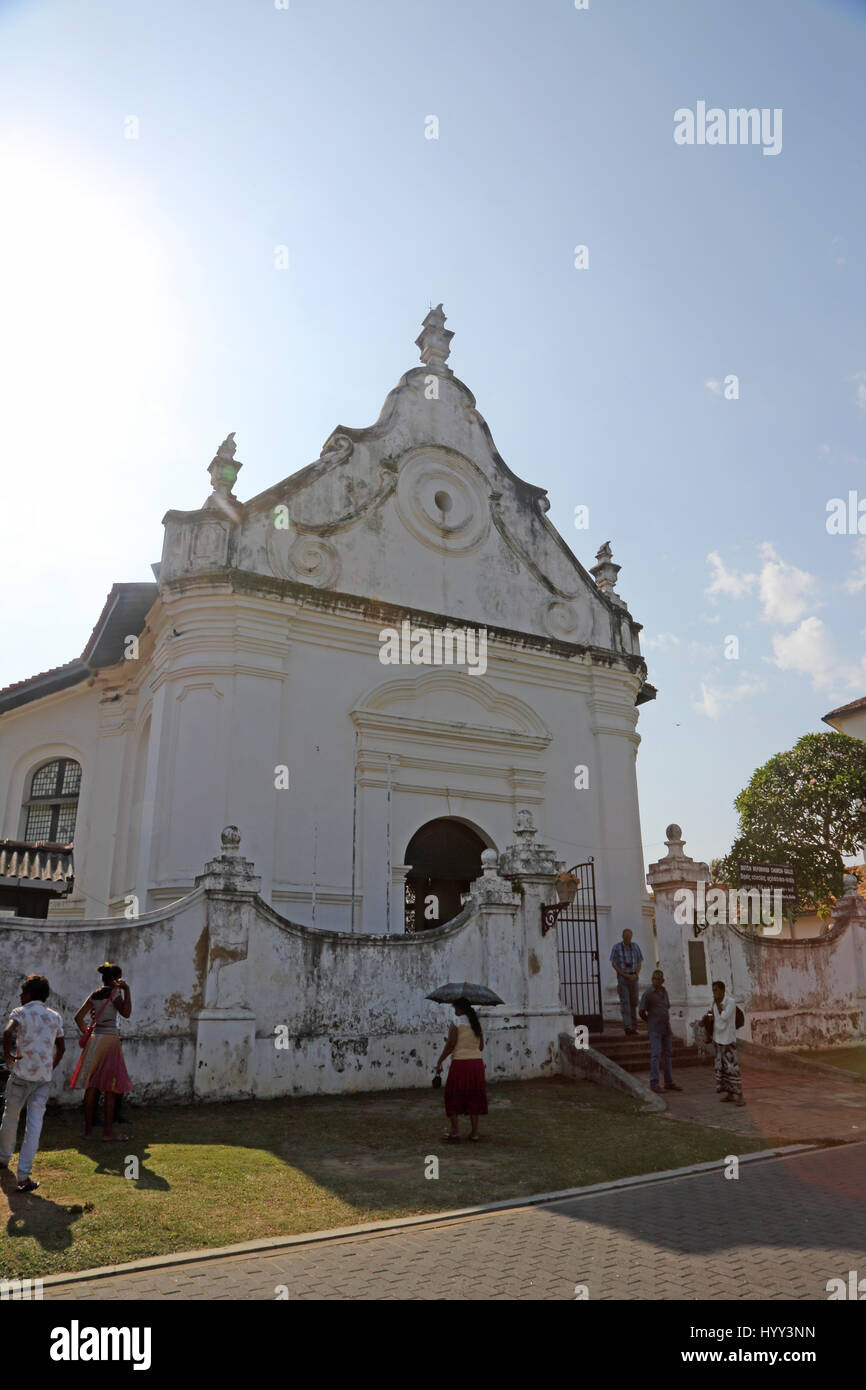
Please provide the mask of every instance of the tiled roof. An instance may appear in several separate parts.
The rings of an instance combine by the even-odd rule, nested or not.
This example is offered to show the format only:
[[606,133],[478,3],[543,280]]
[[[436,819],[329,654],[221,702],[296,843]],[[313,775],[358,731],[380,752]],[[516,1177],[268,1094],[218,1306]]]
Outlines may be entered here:
[[63,844],[48,842],[31,842],[12,840],[0,840],[0,884],[6,887],[40,888],[62,896],[71,891],[74,875],[72,844]]
[[122,658],[124,639],[131,634],[138,635],[143,629],[146,617],[158,594],[157,583],[124,583],[113,585],[99,618],[80,657],[35,676],[0,689],[0,714],[21,705],[72,686],[84,680],[95,670],[114,664]]
[[90,674],[90,668],[78,658],[60,666],[13,684],[0,690],[0,713],[78,683]]
[[113,584],[99,618],[83,651],[80,659],[94,669],[114,664],[122,658],[125,638],[131,634],[138,635],[143,629],[146,616],[158,596],[158,585],[154,582]]
[[831,711],[822,717],[824,723],[837,716],[855,712],[862,710],[866,710],[866,696],[860,698]]
[[24,688],[35,682],[42,682],[54,677],[73,672],[73,668],[77,668],[81,663],[77,658],[73,660],[45,671],[11,684],[5,687],[0,688],[0,695],[5,696]]

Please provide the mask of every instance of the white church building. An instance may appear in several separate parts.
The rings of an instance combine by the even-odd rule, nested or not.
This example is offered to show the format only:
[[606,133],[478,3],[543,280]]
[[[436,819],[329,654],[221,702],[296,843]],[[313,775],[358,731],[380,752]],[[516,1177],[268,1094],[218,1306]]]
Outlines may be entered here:
[[302,927],[332,932],[398,936],[435,930],[459,914],[487,849],[502,854],[523,812],[530,812],[540,839],[566,867],[594,860],[599,942],[605,991],[613,998],[610,947],[628,925],[652,962],[651,909],[645,886],[636,778],[638,706],[655,696],[639,647],[639,625],[616,590],[618,568],[606,543],[588,572],[548,520],[546,491],[514,474],[500,456],[473,396],[448,365],[451,334],[440,305],[428,314],[417,342],[422,360],[390,392],[373,426],[335,429],[317,460],[246,502],[234,495],[240,468],[231,434],[209,465],[212,489],[198,511],[167,510],[162,558],[152,583],[115,583],[82,656],[0,692],[0,914],[70,923],[152,914],[189,894],[226,825],[239,826],[268,908]]

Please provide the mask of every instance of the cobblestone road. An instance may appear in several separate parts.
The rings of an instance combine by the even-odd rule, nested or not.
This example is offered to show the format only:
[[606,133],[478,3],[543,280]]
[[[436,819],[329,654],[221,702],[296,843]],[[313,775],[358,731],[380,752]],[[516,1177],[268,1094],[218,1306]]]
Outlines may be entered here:
[[326,1240],[273,1252],[232,1256],[45,1288],[45,1299],[273,1299],[282,1284],[292,1300],[438,1299],[573,1300],[576,1285],[586,1285],[590,1299],[658,1299],[825,1300],[827,1281],[856,1269],[866,1276],[866,1144],[856,1143],[791,1158],[742,1164],[739,1179],[726,1179],[720,1170],[531,1208],[516,1209],[389,1232]]

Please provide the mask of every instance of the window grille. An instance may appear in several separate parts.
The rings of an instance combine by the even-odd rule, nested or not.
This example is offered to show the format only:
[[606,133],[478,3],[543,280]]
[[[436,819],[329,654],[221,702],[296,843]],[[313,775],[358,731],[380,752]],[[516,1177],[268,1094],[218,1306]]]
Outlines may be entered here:
[[81,765],[73,759],[59,758],[42,765],[32,775],[29,795],[24,804],[25,812],[24,839],[28,841],[45,841],[68,844],[73,840],[81,780]]

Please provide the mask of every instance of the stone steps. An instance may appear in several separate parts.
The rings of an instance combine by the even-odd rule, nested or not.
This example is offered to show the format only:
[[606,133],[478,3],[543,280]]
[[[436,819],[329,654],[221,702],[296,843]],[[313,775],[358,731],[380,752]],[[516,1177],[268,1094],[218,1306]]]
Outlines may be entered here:
[[[630,1073],[648,1071],[650,1066],[650,1043],[646,1030],[640,1030],[636,1036],[626,1037],[618,1025],[616,1030],[593,1034],[589,1037],[589,1045]],[[696,1046],[688,1046],[675,1036],[672,1042],[672,1065],[677,1068],[706,1065],[710,1059],[700,1053]]]

